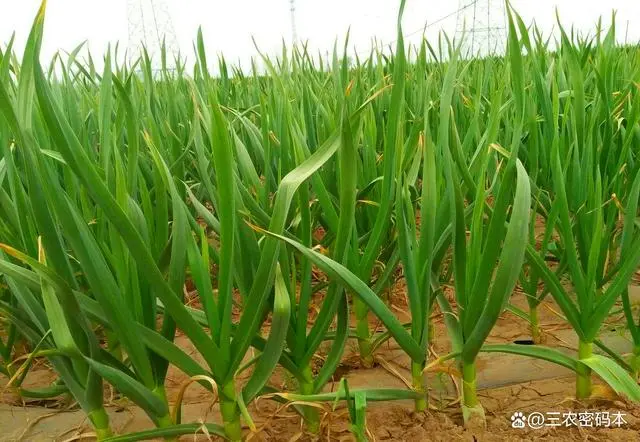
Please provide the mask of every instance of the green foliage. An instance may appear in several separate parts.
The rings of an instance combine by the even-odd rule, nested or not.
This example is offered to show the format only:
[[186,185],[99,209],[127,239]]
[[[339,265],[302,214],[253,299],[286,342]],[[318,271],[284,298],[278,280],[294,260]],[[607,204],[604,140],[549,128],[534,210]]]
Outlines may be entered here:
[[[66,57],[56,56],[46,71],[40,63],[46,1],[39,10],[20,62],[13,52],[13,39],[0,53],[0,314],[7,333],[0,341],[0,371],[19,389],[35,358],[47,358],[59,379],[43,389],[19,390],[25,397],[51,397],[69,392],[88,416],[100,440],[139,440],[208,431],[237,441],[243,437],[242,421],[252,427],[248,406],[258,396],[274,393],[269,381],[279,365],[296,381],[296,392],[277,393],[277,399],[295,401],[309,431],[319,432],[320,418],[312,402],[347,401],[354,437],[366,440],[366,402],[412,399],[418,412],[426,409],[428,399],[424,373],[432,340],[430,318],[437,308],[443,313],[453,353],[463,375],[462,412],[468,422],[484,415],[476,394],[476,358],[480,351],[513,353],[555,362],[576,372],[578,397],[590,396],[592,372],[635,402],[640,396],[640,323],[626,289],[640,262],[640,54],[615,44],[615,27],[591,40],[577,39],[563,31],[556,51],[510,9],[507,56],[461,59],[457,45],[445,38],[435,47],[425,41],[417,48],[406,48],[401,27],[404,0],[399,7],[396,48],[391,56],[374,50],[366,60],[348,61],[348,38],[341,55],[336,46],[330,60],[314,58],[305,47],[296,47],[274,60],[260,53],[265,71],[239,72],[220,58],[217,78],[211,75],[202,33],[197,34],[195,67],[190,75],[182,59],[175,70],[154,71],[146,54],[132,65],[118,63],[117,51],[108,50],[100,74],[90,57],[81,63],[79,46]],[[345,380],[337,392],[326,393],[350,338],[356,338],[363,367],[375,365],[377,349],[390,338],[411,358],[412,390],[349,389]],[[536,307],[551,295],[581,342],[576,357],[543,347],[484,343],[504,310],[515,312],[539,335]],[[181,403],[170,404],[164,391],[170,365],[219,396],[222,425],[181,423]],[[143,409],[157,428],[113,437],[104,406],[104,382]],[[608,350],[609,357],[592,354],[601,327],[620,301],[635,347],[630,361]],[[411,323],[403,324],[382,295],[400,273],[405,282]],[[517,309],[508,302],[519,280],[527,296],[529,312]],[[32,351],[17,369],[13,362],[16,341],[24,340]],[[200,355],[191,356],[173,342],[179,329]],[[322,367],[312,364],[323,343],[328,344]],[[372,315],[383,324],[375,334],[368,325]]]

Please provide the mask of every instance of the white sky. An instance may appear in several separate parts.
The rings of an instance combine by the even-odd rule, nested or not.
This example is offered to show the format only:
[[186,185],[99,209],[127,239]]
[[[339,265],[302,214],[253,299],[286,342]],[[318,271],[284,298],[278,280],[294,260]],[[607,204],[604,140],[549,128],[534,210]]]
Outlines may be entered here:
[[[221,51],[232,64],[239,60],[244,66],[256,54],[251,37],[255,38],[263,52],[275,55],[282,49],[282,41],[291,42],[289,0],[165,0],[181,51],[191,56],[198,26],[202,26],[208,52],[211,58]],[[308,41],[310,46],[323,52],[330,51],[336,38],[341,46],[347,30],[351,26],[351,44],[361,53],[367,53],[373,37],[386,44],[395,40],[395,18],[399,0],[296,0],[296,21],[299,40]],[[42,53],[43,61],[48,61],[56,50],[70,50],[86,39],[93,55],[98,61],[108,44],[118,41],[126,47],[128,37],[127,18],[127,0],[48,0],[45,34]],[[527,23],[535,20],[545,33],[551,32],[555,23],[556,6],[565,27],[572,26],[584,33],[593,32],[598,17],[602,16],[605,24],[609,23],[612,9],[617,10],[618,36],[620,41],[640,42],[640,0],[512,0],[513,5]],[[21,51],[40,0],[0,0],[0,46],[4,47],[12,33],[16,31],[16,48]],[[425,23],[433,22],[457,10],[459,0],[408,0],[402,27],[405,34],[411,34],[410,41],[418,41]],[[456,27],[456,14],[426,29],[428,39],[435,38],[441,29],[453,37]]]

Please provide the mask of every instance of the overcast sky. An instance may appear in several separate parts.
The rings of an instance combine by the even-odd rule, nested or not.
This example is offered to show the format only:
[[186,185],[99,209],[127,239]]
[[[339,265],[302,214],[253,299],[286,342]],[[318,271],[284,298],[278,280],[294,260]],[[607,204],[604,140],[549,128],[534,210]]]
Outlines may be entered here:
[[[164,0],[181,52],[191,55],[198,26],[202,26],[209,54],[223,53],[230,62],[240,61],[244,66],[256,53],[252,40],[252,35],[264,52],[274,54],[281,50],[282,41],[291,42],[292,37],[289,0]],[[331,49],[336,38],[343,39],[348,28],[351,28],[351,43],[360,53],[367,53],[374,37],[385,44],[395,40],[395,17],[399,1],[389,0],[296,0],[296,21],[298,40],[308,41],[310,46],[323,52]],[[48,0],[45,34],[42,53],[43,61],[48,59],[58,50],[70,50],[86,39],[93,55],[99,59],[108,44],[118,41],[126,47],[128,36],[127,4],[146,0]],[[608,25],[612,9],[617,10],[618,40],[623,41],[640,42],[640,0],[512,0],[513,5],[527,23],[535,20],[546,34],[554,29],[556,6],[564,26],[572,26],[582,33],[593,32],[598,16]],[[451,35],[455,34],[458,0],[408,0],[402,28],[409,41],[418,41],[426,24],[432,23],[427,29],[427,39],[435,38],[441,29]],[[1,0],[2,6],[0,17],[0,45],[4,46],[12,33],[16,31],[16,46],[21,52],[40,0]]]

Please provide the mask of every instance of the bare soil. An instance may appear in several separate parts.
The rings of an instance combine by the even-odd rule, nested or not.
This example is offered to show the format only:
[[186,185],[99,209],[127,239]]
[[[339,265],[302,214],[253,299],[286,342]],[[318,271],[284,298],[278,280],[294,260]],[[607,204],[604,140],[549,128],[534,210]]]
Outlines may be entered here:
[[[434,367],[428,374],[430,405],[427,413],[414,413],[412,401],[369,403],[367,410],[367,427],[370,440],[383,441],[532,441],[540,439],[552,441],[640,441],[640,407],[618,396],[594,377],[597,385],[593,399],[581,403],[574,399],[574,376],[567,370],[542,361],[508,355],[480,355],[478,363],[479,396],[486,413],[486,428],[468,429],[463,428],[458,396],[457,368],[453,362]],[[91,440],[90,430],[81,412],[73,409],[74,404],[66,400],[26,403],[9,389],[2,388],[8,379],[0,376],[0,441],[52,441]],[[246,430],[247,440],[268,441],[354,440],[350,434],[347,412],[341,405],[333,409],[329,403],[322,410],[322,427],[320,435],[305,434],[299,414],[267,398],[260,398],[248,407],[257,427],[256,431]],[[332,383],[327,386],[328,391],[335,389],[341,377],[347,377],[350,388],[406,388],[409,371],[409,360],[393,341],[384,344],[376,355],[376,366],[366,370],[359,365],[356,342],[350,341],[342,363]],[[623,413],[626,422],[618,428],[567,426],[513,429],[511,418],[514,413],[583,413],[587,411],[593,412]],[[539,308],[540,321],[545,345],[572,351],[576,348],[575,336],[561,316],[557,307],[549,297]],[[210,393],[198,384],[193,384],[185,391],[182,422],[215,422],[219,419],[218,406]],[[108,387],[105,394],[114,428],[119,434],[151,428],[152,424],[142,412],[124,399],[118,399]],[[511,342],[529,338],[528,324],[513,314],[504,312],[489,338],[489,342]],[[621,313],[612,315],[603,329],[613,348],[623,353],[632,348],[627,338],[617,331],[625,321]],[[434,314],[435,335],[430,360],[446,354],[450,347],[441,314]],[[401,321],[410,320],[401,278],[386,296]],[[28,375],[25,387],[49,385],[55,376],[43,362]],[[188,377],[172,367],[169,372],[166,386],[170,402],[174,401]],[[270,381],[273,386],[283,390],[296,389],[295,381],[280,368]],[[179,332],[175,342],[195,359],[203,362],[188,340]],[[523,293],[517,291],[512,298],[512,304],[526,310],[526,302]],[[181,440],[209,440],[207,435],[184,436]],[[318,356],[317,365],[321,366],[326,347]],[[372,329],[379,327],[378,321],[372,317],[370,323]],[[317,309],[322,300],[319,294],[315,300]]]

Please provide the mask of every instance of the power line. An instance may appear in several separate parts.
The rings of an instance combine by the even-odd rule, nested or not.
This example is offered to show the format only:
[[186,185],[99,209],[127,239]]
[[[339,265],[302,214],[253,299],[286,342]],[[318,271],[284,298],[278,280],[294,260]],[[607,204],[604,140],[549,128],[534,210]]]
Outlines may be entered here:
[[[456,10],[430,23],[426,22],[425,23],[424,27],[411,32],[403,36],[403,38],[409,37],[421,31],[434,25],[444,21],[449,18],[460,13],[470,7],[475,5],[479,0],[475,0],[461,7]],[[390,43],[396,42],[395,40]]]
[[179,47],[170,14],[165,0],[128,0],[127,5],[128,31],[128,56],[130,61],[134,61],[141,55],[144,47],[152,60],[154,67],[159,65],[159,57],[164,45],[167,57],[167,63],[173,63],[173,57],[179,53]]
[[505,46],[506,38],[506,10],[504,0],[480,0],[474,3],[473,8],[470,12],[465,12],[461,11],[458,15],[456,27],[456,40],[460,40],[462,47],[461,52],[465,55],[471,56],[484,55],[501,52]]
[[[414,35],[420,32],[424,32],[428,28],[444,21],[459,13],[476,4],[480,0],[473,0],[473,1],[431,22],[426,21],[423,27],[417,29],[406,34],[403,34],[403,39]],[[398,41],[396,39],[388,42],[388,43],[381,45],[382,47],[390,45]],[[358,55],[363,55],[364,51],[361,53],[355,53]],[[368,51],[370,52],[373,47]]]
[[290,18],[291,24],[292,40],[292,44],[295,45],[297,41],[296,17],[295,1],[296,0],[290,0]]

